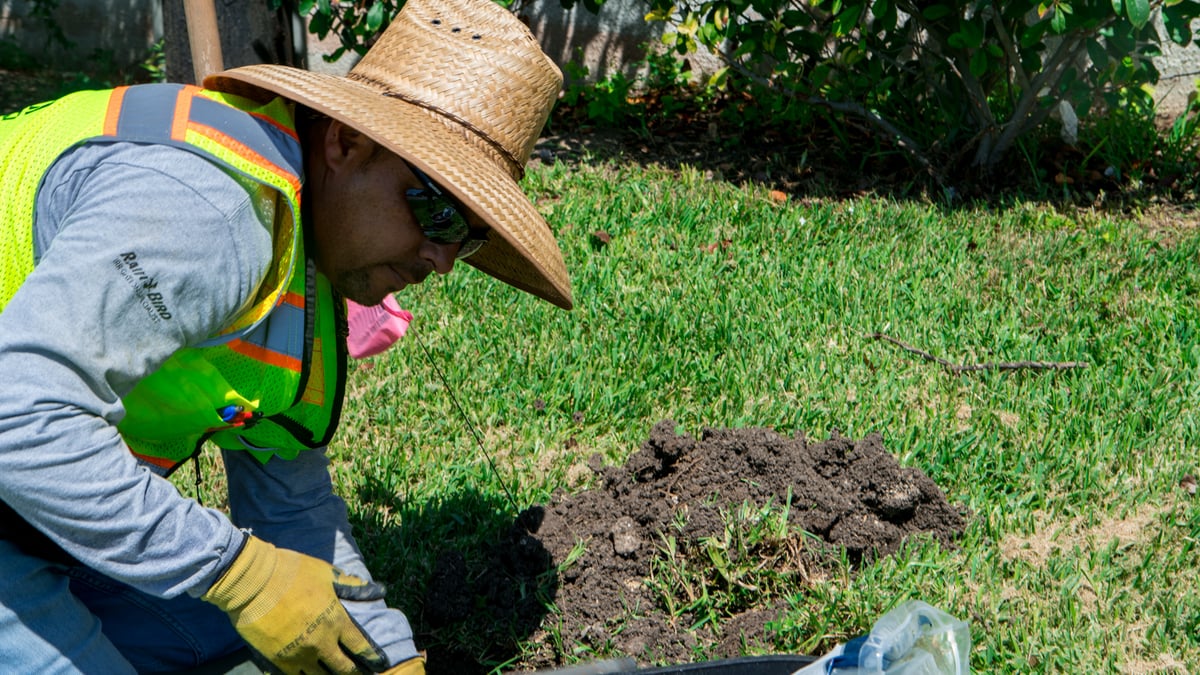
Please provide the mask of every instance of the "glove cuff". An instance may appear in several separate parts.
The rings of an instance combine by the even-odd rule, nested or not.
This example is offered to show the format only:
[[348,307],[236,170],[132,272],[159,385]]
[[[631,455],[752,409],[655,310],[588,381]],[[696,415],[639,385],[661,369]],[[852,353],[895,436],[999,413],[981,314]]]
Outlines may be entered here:
[[274,571],[277,558],[277,550],[273,545],[249,534],[242,549],[225,572],[201,598],[215,605],[227,613],[238,612],[261,592],[267,584]]

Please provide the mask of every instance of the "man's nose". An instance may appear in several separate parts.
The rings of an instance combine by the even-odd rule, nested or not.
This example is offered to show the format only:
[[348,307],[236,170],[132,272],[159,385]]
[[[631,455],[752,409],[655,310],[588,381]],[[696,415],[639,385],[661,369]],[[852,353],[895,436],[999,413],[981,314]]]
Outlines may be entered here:
[[426,248],[426,258],[432,263],[434,271],[441,275],[449,274],[452,271],[456,258],[458,252],[461,247],[461,243],[452,243],[440,244],[428,240],[425,242]]

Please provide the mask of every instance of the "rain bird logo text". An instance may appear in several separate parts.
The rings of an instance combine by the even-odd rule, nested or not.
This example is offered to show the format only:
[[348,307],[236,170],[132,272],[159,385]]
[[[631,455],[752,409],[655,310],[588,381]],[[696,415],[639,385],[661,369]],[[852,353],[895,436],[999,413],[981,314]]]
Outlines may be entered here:
[[170,320],[172,315],[164,301],[163,295],[155,290],[158,286],[156,279],[149,274],[138,261],[136,253],[132,252],[121,253],[112,263],[114,267],[131,286],[142,305],[155,322],[162,320]]

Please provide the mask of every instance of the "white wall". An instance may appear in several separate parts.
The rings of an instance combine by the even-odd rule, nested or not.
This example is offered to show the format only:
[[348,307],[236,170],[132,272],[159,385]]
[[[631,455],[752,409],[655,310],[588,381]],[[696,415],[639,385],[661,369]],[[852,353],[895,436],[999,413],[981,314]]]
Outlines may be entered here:
[[[1187,109],[1189,95],[1197,91],[1197,83],[1200,78],[1200,46],[1196,40],[1200,38],[1200,20],[1193,25],[1193,41],[1188,47],[1180,47],[1167,39],[1163,55],[1154,61],[1160,72],[1160,79],[1155,91],[1158,116],[1174,119]],[[1159,35],[1167,35],[1159,17]]]

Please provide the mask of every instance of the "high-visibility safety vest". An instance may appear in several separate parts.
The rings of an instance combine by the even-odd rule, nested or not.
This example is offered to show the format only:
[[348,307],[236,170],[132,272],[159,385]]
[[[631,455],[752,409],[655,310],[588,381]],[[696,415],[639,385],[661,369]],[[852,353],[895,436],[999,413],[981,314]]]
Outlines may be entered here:
[[[344,303],[304,254],[299,204],[303,156],[288,103],[278,98],[264,105],[243,98],[182,85],[151,84],[77,93],[0,118],[0,183],[6,191],[0,203],[0,313],[34,267],[32,229],[38,185],[55,159],[79,144],[130,141],[163,144],[189,150],[221,166],[250,190],[260,213],[274,213],[273,261],[253,303],[227,327],[201,346],[182,348],[122,399],[127,412],[117,428],[133,453],[152,470],[166,475],[199,451],[206,439],[223,448],[252,451],[262,462],[277,455],[289,460],[303,450],[326,445],[337,427],[344,390],[346,363]],[[140,301],[154,308],[154,294],[142,288]]]

